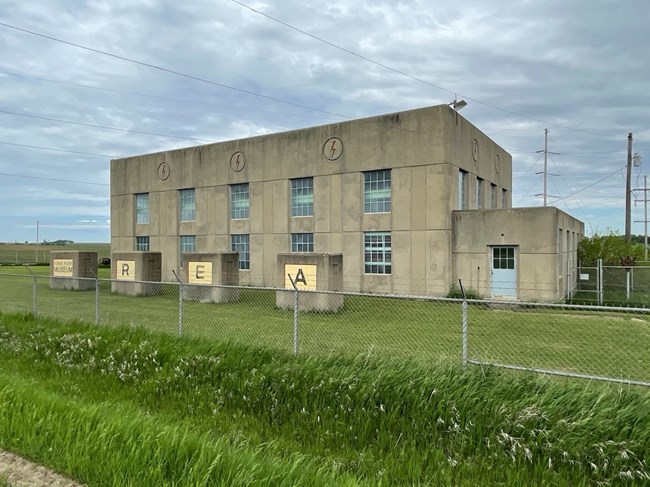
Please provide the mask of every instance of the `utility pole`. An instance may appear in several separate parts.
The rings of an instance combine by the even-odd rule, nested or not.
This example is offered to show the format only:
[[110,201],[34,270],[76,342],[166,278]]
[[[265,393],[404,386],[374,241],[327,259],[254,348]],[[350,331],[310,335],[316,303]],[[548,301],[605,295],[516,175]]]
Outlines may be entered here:
[[626,189],[625,228],[625,242],[630,245],[631,241],[631,179],[632,157],[632,151],[633,135],[631,131],[628,135],[627,154],[627,164]]
[[[543,202],[544,206],[547,206],[548,194],[547,186],[548,172],[548,154],[553,152],[548,152],[548,129],[544,129],[544,147],[543,151],[535,151],[538,153],[543,152],[544,156],[544,168],[542,173],[535,173],[538,174],[543,174],[543,194],[537,194],[534,196],[543,196]],[[556,175],[555,173],[551,175]]]
[[547,167],[548,145],[548,129],[544,129],[544,165],[543,188],[543,196],[544,206],[547,206]]
[[647,176],[644,176],[644,188],[635,188],[634,191],[643,191],[644,196],[642,200],[641,200],[644,204],[644,220],[635,220],[635,222],[644,222],[644,245],[645,251],[644,256],[644,260],[648,262],[648,201],[648,197]]

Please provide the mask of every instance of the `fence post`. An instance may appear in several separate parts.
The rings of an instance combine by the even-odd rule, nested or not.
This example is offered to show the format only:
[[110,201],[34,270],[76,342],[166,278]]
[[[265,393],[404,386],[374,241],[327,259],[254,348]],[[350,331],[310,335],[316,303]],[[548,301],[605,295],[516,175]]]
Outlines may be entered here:
[[97,274],[90,269],[89,270],[91,274],[92,274],[95,279],[95,325],[99,325],[99,318],[100,308],[99,310],[100,302],[99,304],[100,296],[100,290],[98,274]]
[[37,294],[37,278],[36,276],[27,265],[23,264],[26,269],[28,270],[32,277],[32,313],[34,318],[36,318],[37,314],[37,304],[36,306],[37,300],[36,298]]
[[178,330],[179,336],[183,336],[183,283],[179,278],[176,272],[172,268],[172,271],[179,284],[179,303],[178,307],[179,311],[178,322]]
[[294,355],[298,355],[298,348],[299,344],[298,340],[299,326],[298,317],[299,319],[299,292],[297,287],[292,276],[288,274],[289,279],[294,289],[293,319],[293,351]]
[[603,305],[603,272],[602,259],[597,259],[597,301],[598,305]]
[[466,299],[463,299],[462,306],[462,365],[464,370],[468,369],[467,368],[468,356],[468,303]]
[[298,294],[299,292],[296,288],[294,291],[294,302],[293,325],[293,351],[294,355],[298,355],[298,337],[299,327],[298,323],[299,311],[299,298]]
[[461,306],[462,312],[462,366],[463,370],[467,370],[468,356],[468,304],[462,283],[461,279],[459,279],[459,283],[461,292],[463,297],[463,301]]
[[99,279],[96,275],[95,284],[95,290],[96,294],[95,305],[95,324],[98,325],[100,324],[100,284]]

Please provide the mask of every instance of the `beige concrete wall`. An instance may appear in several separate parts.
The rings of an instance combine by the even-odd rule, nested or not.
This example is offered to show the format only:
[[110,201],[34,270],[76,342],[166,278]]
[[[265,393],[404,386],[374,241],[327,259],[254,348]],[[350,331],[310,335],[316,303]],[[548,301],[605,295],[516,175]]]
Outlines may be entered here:
[[[466,210],[453,212],[453,273],[455,283],[461,278],[465,288],[473,290],[486,297],[491,296],[491,250],[493,246],[514,246],[517,265],[517,298],[525,300],[539,300],[546,301],[560,299],[565,295],[562,278],[558,271],[560,265],[565,265],[567,255],[577,255],[578,238],[574,241],[570,252],[558,251],[558,235],[560,228],[565,236],[567,228],[572,234],[583,236],[585,224],[554,207],[537,207],[496,210]],[[575,284],[575,270],[564,281],[572,279]]]
[[[134,251],[135,235],[149,235],[152,251],[162,251],[163,280],[173,280],[171,270],[179,267],[179,235],[197,235],[197,252],[230,252],[230,235],[250,234],[251,267],[239,273],[241,284],[273,285],[278,254],[290,251],[291,233],[314,233],[314,252],[335,252],[344,254],[344,285],[347,290],[445,295],[453,282],[452,249],[452,210],[457,207],[459,167],[485,180],[488,192],[490,182],[511,193],[511,156],[456,112],[443,105],[342,123],[115,160],[111,162],[111,231],[113,252]],[[392,212],[381,214],[363,214],[363,171],[391,169]],[[365,275],[364,270],[364,250],[363,235],[367,231],[387,231],[392,235],[392,275]],[[290,216],[290,178],[314,177],[314,216],[295,218]],[[230,220],[230,184],[249,183],[250,218],[242,220]],[[178,191],[185,188],[196,188],[196,221],[178,222]],[[134,223],[135,193],[149,193],[150,223],[142,226]],[[323,146],[330,137],[338,137],[344,146],[340,157],[333,161],[326,159]],[[246,157],[243,169],[235,171],[229,162],[236,151]],[[162,179],[159,173],[162,163],[167,168]]]

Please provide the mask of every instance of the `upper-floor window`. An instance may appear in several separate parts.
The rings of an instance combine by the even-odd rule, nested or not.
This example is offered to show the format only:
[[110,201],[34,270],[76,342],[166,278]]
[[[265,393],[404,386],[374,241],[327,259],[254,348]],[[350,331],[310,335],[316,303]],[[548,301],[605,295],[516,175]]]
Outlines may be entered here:
[[235,184],[230,186],[231,206],[231,219],[245,219],[249,218],[249,207],[250,203],[249,196],[249,183],[244,183],[242,184]]
[[391,212],[391,170],[380,170],[364,173],[364,213]]
[[149,193],[141,193],[135,195],[136,209],[136,224],[149,224]]
[[458,189],[458,209],[462,210],[467,208],[467,189],[468,173],[463,170],[459,170]]
[[137,251],[141,251],[148,252],[150,249],[150,237],[148,236],[136,236],[136,241],[135,250]]
[[179,191],[179,215],[180,221],[194,221],[195,219],[196,202],[195,201],[195,189],[194,188],[190,189],[184,189]]
[[483,206],[483,186],[484,180],[480,178],[476,178],[476,208],[480,210]]
[[508,207],[508,203],[507,190],[505,189],[502,190],[501,206],[502,208],[506,208]]
[[309,177],[308,178],[292,179],[291,182],[291,215],[295,217],[306,216],[313,216],[313,178]]
[[497,208],[497,194],[498,196],[497,189],[498,189],[496,185],[491,183],[490,188],[490,208],[494,209]]
[[313,233],[292,233],[291,236],[291,252],[297,253],[300,252],[314,252],[314,248]]

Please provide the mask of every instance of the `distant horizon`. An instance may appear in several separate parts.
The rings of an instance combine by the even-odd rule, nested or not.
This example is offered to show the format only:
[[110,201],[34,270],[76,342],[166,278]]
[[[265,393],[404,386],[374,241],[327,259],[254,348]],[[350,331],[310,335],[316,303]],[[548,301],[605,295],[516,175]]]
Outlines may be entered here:
[[[48,241],[46,243],[42,241],[40,242],[35,242],[25,241],[21,242],[17,241],[0,241],[0,245],[56,245],[58,244],[53,244],[58,240],[67,240],[69,239],[58,239],[56,240]],[[71,241],[70,243],[58,245],[59,246],[71,245],[82,244],[110,244],[110,241],[106,242],[102,241]]]

